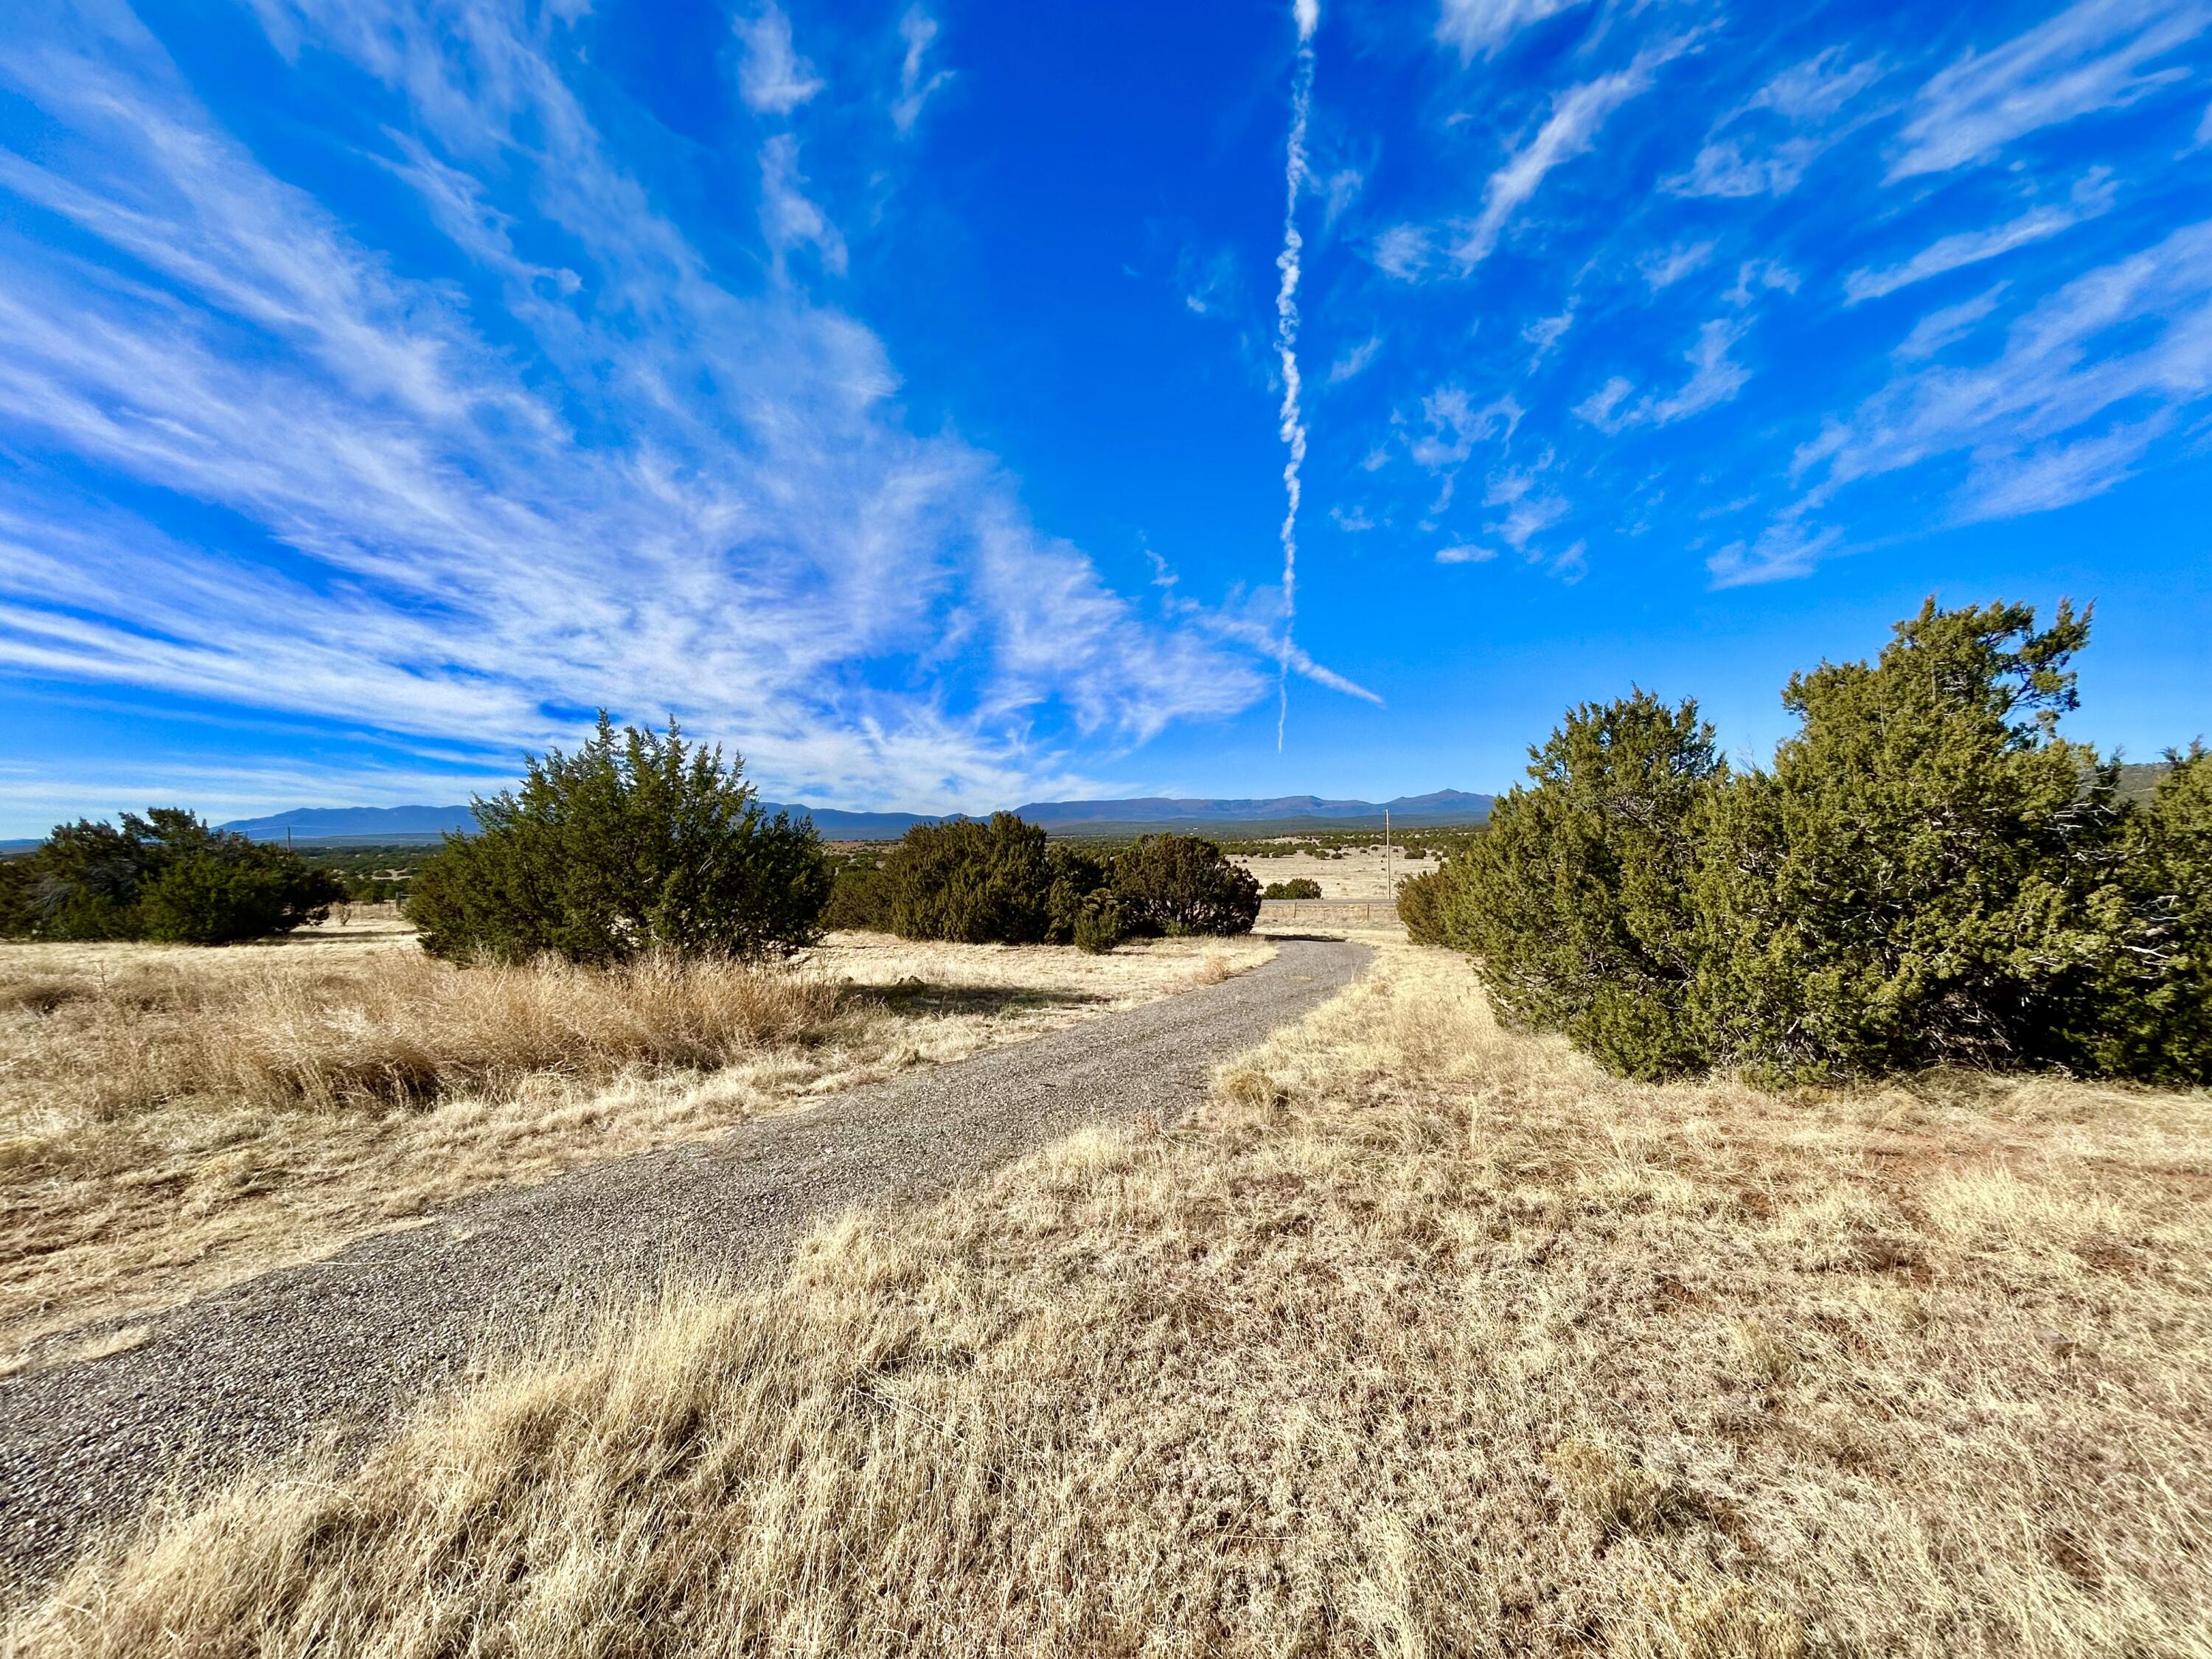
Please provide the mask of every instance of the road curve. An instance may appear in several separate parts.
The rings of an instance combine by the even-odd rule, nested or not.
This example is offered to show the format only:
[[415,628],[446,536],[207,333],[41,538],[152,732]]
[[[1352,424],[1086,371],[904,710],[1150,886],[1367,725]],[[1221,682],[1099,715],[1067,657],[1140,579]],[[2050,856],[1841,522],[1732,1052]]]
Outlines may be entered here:
[[782,1262],[811,1224],[848,1206],[923,1200],[1090,1122],[1180,1115],[1201,1097],[1210,1068],[1346,985],[1369,957],[1368,947],[1332,939],[1285,939],[1273,960],[1234,979],[827,1099],[821,1105],[526,1188],[482,1194],[414,1230],[368,1239],[325,1261],[277,1271],[195,1300],[155,1318],[149,1338],[127,1352],[0,1380],[0,1583],[19,1595],[46,1580],[100,1526],[132,1516],[172,1474],[198,1487],[253,1458],[283,1452],[325,1425],[368,1423],[458,1375],[484,1340],[528,1331],[556,1307],[675,1272],[756,1277]]

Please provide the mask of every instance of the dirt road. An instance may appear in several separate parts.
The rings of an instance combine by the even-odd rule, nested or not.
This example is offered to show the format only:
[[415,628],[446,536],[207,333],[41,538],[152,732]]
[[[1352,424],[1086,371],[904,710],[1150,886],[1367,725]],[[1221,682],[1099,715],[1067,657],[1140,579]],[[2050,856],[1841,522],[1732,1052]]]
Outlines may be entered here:
[[817,1221],[853,1206],[908,1204],[958,1184],[1089,1122],[1182,1114],[1201,1096],[1211,1066],[1317,1004],[1351,980],[1369,955],[1364,946],[1332,940],[1285,939],[1276,958],[1246,975],[831,1099],[816,1108],[526,1188],[485,1194],[413,1230],[364,1241],[330,1260],[265,1275],[171,1310],[137,1347],[0,1382],[0,1582],[19,1592],[44,1579],[102,1524],[131,1517],[173,1473],[193,1486],[219,1478],[245,1459],[281,1453],[330,1424],[369,1425],[459,1375],[482,1345],[526,1334],[562,1303],[586,1303],[675,1273],[744,1277],[771,1271]]

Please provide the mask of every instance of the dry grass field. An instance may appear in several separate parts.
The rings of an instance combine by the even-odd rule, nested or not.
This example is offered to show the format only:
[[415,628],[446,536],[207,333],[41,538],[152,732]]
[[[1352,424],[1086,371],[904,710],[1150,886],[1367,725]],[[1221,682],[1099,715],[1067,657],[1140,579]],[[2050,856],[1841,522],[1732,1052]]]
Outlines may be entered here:
[[216,950],[140,945],[0,945],[0,1373],[49,1356],[40,1340],[89,1321],[131,1316],[282,1263],[311,1258],[491,1184],[537,1182],[579,1165],[645,1150],[924,1063],[938,1063],[1254,966],[1273,950],[1265,940],[1142,942],[1102,957],[1046,948],[912,945],[872,935],[839,935],[788,969],[649,965],[614,975],[557,968],[455,968],[425,958],[404,923],[362,920],[309,930],[278,945]]
[[890,1229],[860,1214],[817,1233],[781,1285],[742,1295],[683,1289],[548,1344],[424,1412],[358,1468],[307,1462],[257,1474],[198,1513],[170,1515],[87,1560],[14,1631],[16,1651],[46,1654],[1297,1654],[1608,1653],[1656,1659],[1818,1654],[2148,1656],[2212,1654],[2212,1101],[2055,1082],[1943,1075],[1862,1095],[1778,1099],[1724,1082],[1655,1088],[1609,1079],[1557,1042],[1502,1033],[1457,959],[1395,945],[1355,988],[1230,1067],[1190,1122],[1079,1136]]
[[1391,896],[1393,877],[1398,882],[1438,868],[1434,859],[1408,859],[1404,847],[1392,847],[1387,866],[1380,843],[1371,847],[1346,848],[1340,858],[1324,859],[1305,852],[1277,857],[1234,854],[1231,860],[1247,870],[1264,886],[1299,878],[1313,878],[1321,885],[1324,900],[1383,902]]

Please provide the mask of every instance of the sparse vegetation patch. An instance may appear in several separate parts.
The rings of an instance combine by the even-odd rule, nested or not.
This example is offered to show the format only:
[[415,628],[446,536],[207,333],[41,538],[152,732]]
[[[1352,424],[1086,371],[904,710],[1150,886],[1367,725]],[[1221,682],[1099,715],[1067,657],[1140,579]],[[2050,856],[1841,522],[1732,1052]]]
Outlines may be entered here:
[[423,1652],[1018,1653],[1815,1655],[2188,1655],[2202,1650],[2203,1517],[2212,1510],[2212,1228],[2186,1194],[2212,1177],[2204,1097],[1950,1073],[1810,1106],[1721,1080],[1657,1086],[1613,1078],[1559,1038],[1500,1030],[1461,957],[1399,945],[1351,993],[1223,1071],[1213,1103],[1190,1125],[1081,1135],[920,1215],[850,1218],[820,1232],[782,1284],[755,1293],[677,1295],[586,1330],[425,1413],[356,1472],[312,1462],[257,1474],[196,1516],[172,1515],[81,1566],[15,1633],[39,1653]]

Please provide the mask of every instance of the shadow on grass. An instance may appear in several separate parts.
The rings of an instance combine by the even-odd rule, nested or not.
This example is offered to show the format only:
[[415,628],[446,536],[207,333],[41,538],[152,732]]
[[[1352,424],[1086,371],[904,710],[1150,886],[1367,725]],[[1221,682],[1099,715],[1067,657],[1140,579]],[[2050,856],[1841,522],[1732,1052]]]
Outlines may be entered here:
[[1091,1007],[1106,1003],[1109,999],[1094,993],[1011,987],[962,987],[934,984],[908,978],[888,986],[854,985],[851,994],[861,999],[876,1000],[895,1011],[908,1013],[973,1013],[988,1015],[1032,1009]]

